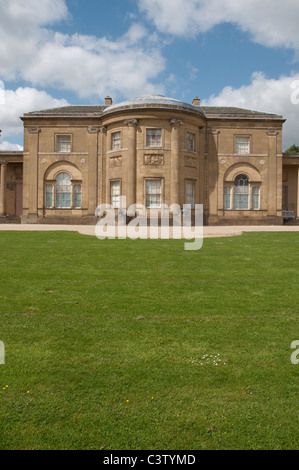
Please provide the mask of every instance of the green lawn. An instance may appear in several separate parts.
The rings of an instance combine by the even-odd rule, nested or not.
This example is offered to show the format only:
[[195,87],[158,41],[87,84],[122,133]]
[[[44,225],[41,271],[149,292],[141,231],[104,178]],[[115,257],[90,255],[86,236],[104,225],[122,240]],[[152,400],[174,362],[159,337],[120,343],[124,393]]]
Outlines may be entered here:
[[0,449],[116,449],[129,450],[265,449],[299,449],[298,412],[299,365],[291,364],[291,342],[299,339],[299,237],[297,233],[251,233],[238,237],[206,239],[200,251],[184,251],[184,240],[106,240],[65,232],[0,232],[0,316],[0,339],[5,345],[5,364],[0,366]]

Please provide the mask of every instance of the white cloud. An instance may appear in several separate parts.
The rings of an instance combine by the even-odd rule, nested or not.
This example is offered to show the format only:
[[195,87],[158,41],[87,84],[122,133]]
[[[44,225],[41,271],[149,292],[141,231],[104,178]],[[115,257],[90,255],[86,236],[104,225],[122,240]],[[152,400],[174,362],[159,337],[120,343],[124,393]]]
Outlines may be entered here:
[[252,79],[250,84],[239,88],[225,87],[218,96],[214,95],[207,99],[202,101],[202,106],[235,106],[253,110],[281,115],[288,121],[284,124],[283,139],[284,150],[293,144],[299,145],[298,123],[299,121],[299,106],[294,99],[299,97],[299,73],[289,76],[282,76],[278,79],[267,79],[262,72],[257,72],[252,75]]
[[[152,92],[158,89],[151,84],[151,80],[156,78],[164,69],[164,60],[158,49],[147,47],[143,48],[138,44],[143,38],[146,42],[146,31],[138,25],[134,25],[124,36],[115,41],[111,41],[106,38],[98,38],[76,34],[71,36],[56,33],[51,41],[46,42],[39,50],[34,60],[24,68],[23,74],[25,79],[35,85],[46,86],[53,86],[74,91],[81,97],[99,97],[103,99],[107,93],[113,96],[125,95],[130,96],[135,94]],[[159,92],[164,90],[163,85],[158,85]]]
[[64,106],[68,104],[66,100],[59,100],[52,97],[44,91],[40,91],[27,87],[25,88],[19,88],[15,91],[11,90],[5,90],[5,101],[3,105],[0,105],[0,127],[2,130],[2,137],[19,134],[23,132],[23,124],[20,118],[23,114],[31,111],[57,107]]
[[2,141],[4,142],[0,142],[0,151],[22,151],[23,149],[23,147],[22,146],[18,144],[14,144],[7,141]]
[[68,14],[67,8],[64,0],[0,0],[0,50],[1,78],[7,80],[15,79],[22,75],[22,70],[29,63],[33,61],[38,51],[40,44],[51,39],[52,32],[44,27],[67,18]]
[[1,79],[8,80],[25,80],[34,86],[49,86],[72,91],[81,97],[90,98],[99,97],[103,100],[104,96],[108,93],[115,97],[120,96],[131,96],[141,92],[164,91],[163,85],[152,86],[152,81],[156,80],[165,67],[165,62],[160,50],[160,46],[155,37],[139,24],[133,24],[126,34],[114,40],[79,34],[70,35],[58,33],[49,28],[58,21],[66,19],[69,14],[64,0],[0,0],[0,49]]
[[181,36],[193,36],[197,34],[206,32],[215,26],[224,22],[234,23],[240,29],[251,34],[252,40],[268,47],[283,47],[299,49],[299,30],[298,26],[299,8],[298,0],[263,0],[247,0],[246,2],[238,0],[138,0],[140,10],[146,13],[148,18],[155,24],[159,31]]

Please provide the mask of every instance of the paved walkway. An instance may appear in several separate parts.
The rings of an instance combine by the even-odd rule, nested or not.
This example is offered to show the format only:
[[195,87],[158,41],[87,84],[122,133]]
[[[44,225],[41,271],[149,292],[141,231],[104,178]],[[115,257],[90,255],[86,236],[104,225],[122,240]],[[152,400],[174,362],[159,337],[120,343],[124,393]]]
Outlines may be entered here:
[[[245,232],[299,232],[299,226],[287,226],[283,225],[283,226],[215,226],[208,226],[203,228],[203,234],[204,238],[237,236],[241,235]],[[52,225],[40,224],[0,224],[0,231],[76,231],[81,234],[95,236],[95,226],[73,225],[58,225],[50,224]]]

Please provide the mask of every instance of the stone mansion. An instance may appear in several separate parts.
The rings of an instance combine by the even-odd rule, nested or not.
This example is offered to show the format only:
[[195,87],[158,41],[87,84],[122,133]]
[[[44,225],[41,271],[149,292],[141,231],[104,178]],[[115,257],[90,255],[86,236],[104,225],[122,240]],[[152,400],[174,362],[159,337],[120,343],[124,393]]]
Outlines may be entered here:
[[21,117],[24,125],[24,150],[19,152],[0,151],[0,217],[18,217],[22,223],[92,224],[96,222],[96,209],[101,204],[108,204],[116,209],[122,206],[124,198],[127,207],[136,203],[158,211],[164,203],[168,206],[190,204],[192,209],[197,204],[203,204],[205,225],[282,224],[285,213],[299,218],[299,156],[282,155],[282,137],[284,118],[278,115],[231,107],[202,107],[198,97],[190,104],[160,95],[146,95],[138,98],[114,104],[110,97],[106,97],[104,106],[73,106],[30,112]]

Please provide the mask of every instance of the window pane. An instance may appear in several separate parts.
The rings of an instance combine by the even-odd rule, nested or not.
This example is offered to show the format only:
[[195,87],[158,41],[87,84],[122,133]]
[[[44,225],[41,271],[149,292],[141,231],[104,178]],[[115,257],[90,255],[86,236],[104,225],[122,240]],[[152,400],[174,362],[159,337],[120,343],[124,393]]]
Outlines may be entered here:
[[226,210],[230,210],[231,208],[231,186],[225,186],[224,189],[224,209]]
[[237,210],[245,210],[249,209],[249,194],[236,194],[236,192],[235,191],[234,204],[234,208]]
[[77,184],[75,185],[74,186],[74,208],[81,208],[81,185]]
[[56,178],[56,207],[59,208],[71,208],[71,200],[72,192],[71,181],[70,176],[66,173],[60,173]]
[[112,149],[115,150],[119,150],[121,147],[121,133],[119,132],[117,132],[112,134]]
[[236,137],[236,150],[235,148],[236,154],[249,154],[250,152],[250,138],[248,137]]
[[67,135],[59,135],[57,136],[56,137],[56,151],[59,152],[71,152],[71,136]]
[[252,187],[252,209],[255,210],[259,210],[260,208],[260,187],[256,186],[257,187]]
[[53,185],[51,184],[47,184],[46,187],[46,197],[45,204],[46,208],[53,208]]
[[186,185],[186,204],[191,205],[191,209],[194,209],[195,205],[195,183],[191,182],[187,182]]
[[194,151],[195,149],[195,135],[191,133],[187,132],[186,139],[186,146],[188,151]]
[[249,180],[247,176],[242,174],[238,175],[235,179],[234,196],[234,209],[237,210],[245,210],[249,209],[249,197],[250,191]]
[[146,183],[146,207],[149,208],[160,208],[161,206],[161,180],[147,180]]
[[111,206],[115,208],[120,208],[120,181],[115,181],[111,182]]
[[161,129],[147,129],[146,134],[146,146],[149,147],[161,147],[162,143],[162,133]]

